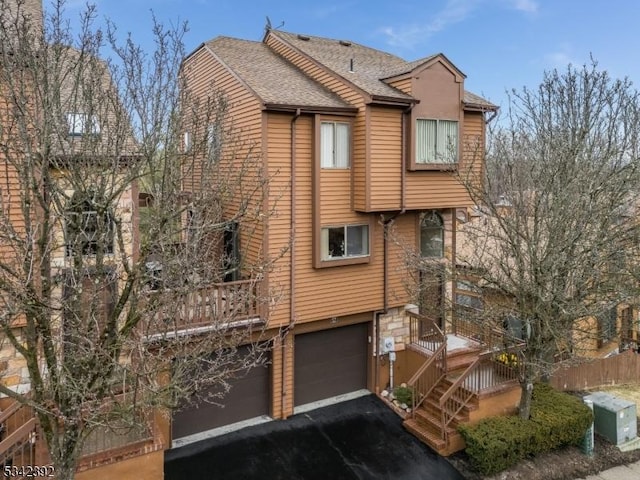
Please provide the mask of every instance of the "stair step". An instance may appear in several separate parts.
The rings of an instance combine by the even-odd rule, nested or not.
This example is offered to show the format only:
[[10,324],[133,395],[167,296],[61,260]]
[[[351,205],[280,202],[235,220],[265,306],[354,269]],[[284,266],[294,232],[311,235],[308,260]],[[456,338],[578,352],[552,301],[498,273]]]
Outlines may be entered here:
[[[442,419],[440,412],[436,412],[420,408],[415,411],[415,419],[420,423],[433,430],[440,432]],[[463,414],[457,414],[454,419],[447,428],[448,433],[457,431],[457,425],[460,423],[465,423],[469,418]]]
[[443,450],[446,446],[446,442],[438,433],[431,431],[425,428],[418,422],[414,419],[408,419],[403,422],[403,426],[420,440],[436,450]]
[[[439,405],[428,404],[428,405],[423,404],[422,406],[415,411],[417,417],[418,416],[428,418],[439,425],[441,421],[441,410]],[[455,415],[454,421],[458,423],[463,423],[469,420],[469,408],[464,408]]]

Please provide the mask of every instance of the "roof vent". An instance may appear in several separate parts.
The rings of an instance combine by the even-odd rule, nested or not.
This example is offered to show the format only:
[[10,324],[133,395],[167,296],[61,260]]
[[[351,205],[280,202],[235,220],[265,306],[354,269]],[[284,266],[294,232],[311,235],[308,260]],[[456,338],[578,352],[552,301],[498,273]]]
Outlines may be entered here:
[[346,46],[348,47],[352,45],[352,42],[345,40],[340,40],[339,43],[341,45]]
[[297,38],[304,41],[309,41],[310,39],[310,37],[306,35],[300,34],[299,35],[298,33]]
[[354,73],[354,59],[352,58],[351,57],[349,67],[349,71],[350,73]]

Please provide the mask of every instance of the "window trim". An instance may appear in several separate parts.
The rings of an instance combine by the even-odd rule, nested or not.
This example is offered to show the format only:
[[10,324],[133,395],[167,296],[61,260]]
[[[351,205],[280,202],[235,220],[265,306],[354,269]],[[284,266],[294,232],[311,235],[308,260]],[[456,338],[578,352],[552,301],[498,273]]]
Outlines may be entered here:
[[67,112],[66,117],[68,136],[73,137],[81,137],[85,135],[100,135],[100,125],[97,119],[96,115],[92,115],[87,113],[77,112]]
[[[72,196],[71,204],[65,209],[65,220],[64,230],[65,240],[65,258],[71,258],[75,256],[74,247],[77,241],[77,236],[82,235],[85,237],[82,244],[82,256],[87,257],[95,257],[97,254],[97,248],[91,247],[98,242],[91,240],[86,232],[72,224],[72,218],[83,217],[86,215],[92,215],[96,217],[96,223],[101,220],[107,227],[108,243],[105,243],[105,251],[102,253],[106,256],[110,256],[114,254],[116,249],[115,232],[115,223],[113,211],[104,212],[101,219],[91,200],[87,198],[73,205],[74,201]],[[81,224],[85,222],[82,219]]]
[[[350,222],[339,224],[332,223],[332,224],[321,225],[318,230],[317,235],[314,236],[316,244],[314,250],[314,268],[321,268],[370,263],[372,256],[373,225],[370,218],[365,221],[359,222]],[[361,255],[338,257],[334,259],[328,258],[323,258],[323,249],[322,245],[323,241],[323,230],[331,228],[345,228],[345,235],[348,227],[360,227],[358,226],[367,227],[367,233],[368,253]]]
[[[410,154],[407,169],[410,171],[457,171],[461,162],[462,151],[461,146],[463,128],[464,126],[462,114],[459,118],[442,118],[422,116],[411,116],[411,126],[410,130],[412,134],[408,141]],[[457,149],[455,161],[446,163],[428,162],[426,163],[417,161],[417,126],[419,120],[432,120],[437,122],[444,121],[456,122],[458,126],[457,137]]]
[[[417,249],[421,259],[437,260],[446,259],[445,250],[445,237],[446,223],[442,212],[438,210],[426,210],[419,213],[418,217],[417,240]],[[424,256],[422,250],[422,232],[424,220],[428,214],[434,215],[438,218],[441,224],[440,226],[441,234],[441,255],[437,256]]]
[[[353,119],[348,118],[320,117],[316,123],[316,154],[320,170],[333,171],[350,171],[353,163]],[[335,148],[336,131],[335,127],[337,124],[346,125],[348,129],[347,152],[347,164],[345,167],[337,166],[335,155],[332,161],[332,166],[324,166],[322,163],[322,124],[332,124],[334,127],[334,146]]]

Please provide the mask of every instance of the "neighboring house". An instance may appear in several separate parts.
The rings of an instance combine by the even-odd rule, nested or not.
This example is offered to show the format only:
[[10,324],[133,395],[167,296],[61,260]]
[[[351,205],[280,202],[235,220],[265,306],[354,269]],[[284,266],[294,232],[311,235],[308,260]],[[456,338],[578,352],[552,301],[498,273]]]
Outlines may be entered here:
[[[493,228],[498,228],[494,217],[478,208],[458,212],[459,221],[456,239],[458,243],[458,254],[456,266],[457,277],[454,285],[453,304],[453,325],[475,324],[479,326],[487,323],[506,328],[516,337],[524,339],[526,332],[521,321],[515,315],[510,313],[512,301],[508,296],[487,285],[480,274],[474,270],[474,265],[487,265],[491,263],[487,259],[500,256],[496,241],[488,232]],[[575,319],[569,338],[558,339],[556,347],[556,358],[560,360],[570,357],[594,358],[603,357],[628,349],[637,349],[639,337],[638,307],[630,302],[604,304],[599,315]],[[501,213],[508,215],[509,204],[505,204]]]
[[[219,37],[202,44],[184,60],[183,73],[190,92],[204,99],[221,92],[227,97],[229,121],[262,162],[262,171],[269,180],[264,225],[251,239],[244,236],[245,225],[238,225],[241,250],[250,265],[260,258],[276,260],[264,275],[263,288],[281,298],[263,317],[268,331],[284,330],[285,335],[276,340],[270,353],[270,368],[251,371],[223,401],[225,408],[207,405],[189,405],[173,414],[172,434],[175,445],[197,438],[220,425],[256,417],[285,418],[322,400],[355,392],[381,392],[390,381],[389,359],[396,355],[395,380],[409,379],[421,363],[404,369],[412,341],[410,329],[412,304],[418,304],[441,330],[450,331],[452,286],[448,279],[455,257],[456,210],[473,205],[459,177],[481,178],[486,123],[498,107],[464,89],[465,75],[442,53],[411,61],[346,40],[331,39],[267,29],[262,42]],[[414,254],[433,267],[421,274],[405,264],[406,257]],[[406,285],[412,277],[425,286]]]
[[[21,117],[14,110],[16,102],[15,98],[0,97],[0,183],[2,196],[0,246],[3,267],[1,275],[3,284],[2,307],[3,322],[11,321],[12,334],[20,338],[26,323],[21,288],[28,292],[29,279],[24,270],[26,258],[32,260],[34,270],[51,283],[53,295],[41,297],[53,301],[50,327],[60,342],[56,355],[66,355],[70,344],[76,342],[79,329],[65,328],[74,322],[95,321],[99,326],[86,332],[96,334],[113,307],[124,262],[133,257],[137,238],[137,185],[127,169],[135,157],[136,146],[129,125],[124,116],[107,64],[89,53],[57,44],[48,51],[57,53],[41,61],[58,62],[51,70],[69,76],[57,85],[53,73],[49,79],[56,87],[16,80],[19,89],[27,106]],[[30,418],[25,415],[15,424],[13,400],[3,395],[0,401],[3,446],[0,452],[0,461],[4,464],[24,454],[24,437],[11,445],[13,434],[27,435],[33,442],[36,435],[20,426]],[[33,388],[25,360],[5,337],[0,344],[0,365],[3,385],[19,393],[27,393]],[[38,0],[8,2],[3,15],[27,15],[35,32],[42,27],[42,2]],[[95,275],[98,256],[108,271],[108,283],[103,276]],[[29,64],[25,69],[25,79],[42,71]],[[30,158],[36,158],[43,168],[27,167]],[[113,223],[117,220],[122,237],[118,242]],[[48,461],[38,446],[38,462]],[[40,235],[42,231],[49,232],[45,242]],[[29,182],[28,175],[33,175],[34,188]],[[78,305],[78,310],[71,311],[70,305]],[[45,244],[36,249],[37,240]],[[84,453],[93,453],[90,446]],[[44,268],[37,262],[47,262]],[[50,212],[45,218],[44,208]]]

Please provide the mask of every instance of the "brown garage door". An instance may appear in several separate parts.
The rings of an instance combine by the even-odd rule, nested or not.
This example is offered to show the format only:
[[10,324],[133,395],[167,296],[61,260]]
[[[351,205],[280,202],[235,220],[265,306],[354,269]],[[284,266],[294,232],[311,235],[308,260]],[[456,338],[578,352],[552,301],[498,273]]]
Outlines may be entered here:
[[353,325],[295,336],[294,398],[296,406],[365,388],[367,387],[368,330],[368,323]]
[[231,389],[223,399],[217,401],[225,406],[223,407],[202,401],[198,403],[186,405],[175,410],[172,417],[172,438],[174,439],[198,433],[251,418],[269,414],[269,370],[268,365],[250,368],[246,374],[230,381]]

